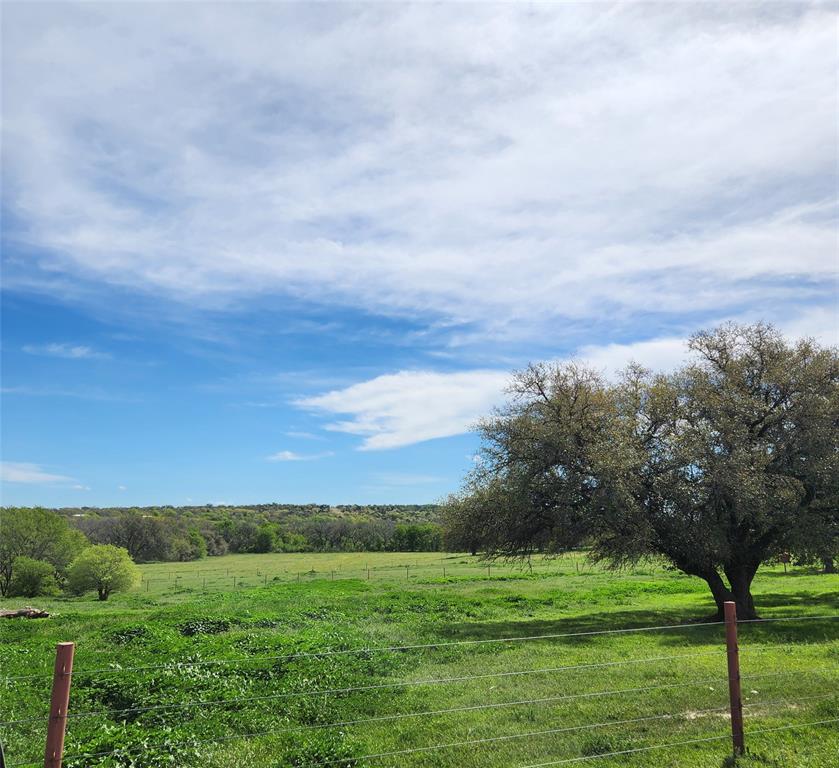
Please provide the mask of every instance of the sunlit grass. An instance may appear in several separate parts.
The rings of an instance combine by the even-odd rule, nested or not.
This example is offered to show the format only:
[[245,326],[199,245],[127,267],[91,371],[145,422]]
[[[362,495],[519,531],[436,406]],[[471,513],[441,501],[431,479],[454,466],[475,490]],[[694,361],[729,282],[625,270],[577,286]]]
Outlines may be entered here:
[[[53,642],[72,638],[78,645],[72,707],[75,712],[295,694],[287,697],[200,708],[167,709],[71,721],[66,752],[92,751],[112,745],[130,748],[146,738],[143,767],[169,764],[170,744],[194,742],[171,757],[177,765],[252,768],[328,764],[345,756],[403,752],[356,763],[387,768],[509,768],[681,741],[722,737],[712,741],[592,761],[597,766],[721,766],[729,752],[723,628],[701,625],[653,632],[588,635],[521,642],[454,645],[422,649],[277,660],[263,657],[336,650],[506,638],[689,623],[710,613],[713,606],[703,583],[651,564],[617,574],[592,566],[580,555],[533,563],[533,569],[486,563],[466,555],[372,553],[368,554],[231,556],[195,563],[143,565],[144,582],[137,590],[101,603],[92,598],[36,601],[56,614],[51,620],[6,622],[0,629],[2,675],[44,674],[41,678],[11,683],[0,694],[0,720],[10,720],[46,712]],[[839,621],[808,620],[740,626],[747,732],[839,717]],[[762,570],[754,586],[759,608],[765,617],[839,615],[839,577],[780,567]],[[748,738],[751,765],[833,768],[839,748],[839,730],[834,724],[806,730],[778,730]],[[36,722],[30,731],[3,729],[11,760],[40,754],[44,727]],[[216,659],[237,660],[232,664],[84,676],[84,670]],[[388,687],[328,696],[308,696],[314,690],[351,688],[472,676],[471,680]],[[314,726],[449,709],[461,711],[327,728]],[[70,766],[132,766],[127,756],[123,761],[88,759]],[[259,731],[270,734],[215,743],[211,740]],[[427,746],[497,740],[425,751]]]

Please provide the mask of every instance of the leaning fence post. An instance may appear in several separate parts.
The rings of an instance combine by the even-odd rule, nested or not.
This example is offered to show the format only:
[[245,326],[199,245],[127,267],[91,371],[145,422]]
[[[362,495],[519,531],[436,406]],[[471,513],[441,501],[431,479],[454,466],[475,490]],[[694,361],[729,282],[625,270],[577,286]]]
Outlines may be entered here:
[[740,681],[739,654],[737,635],[736,603],[728,600],[724,605],[724,613],[725,617],[729,691],[732,738],[734,755],[738,756],[744,753],[744,739],[742,705]]
[[67,713],[69,702],[74,650],[74,643],[70,642],[57,643],[54,670],[44,763],[45,768],[61,768],[65,736]]

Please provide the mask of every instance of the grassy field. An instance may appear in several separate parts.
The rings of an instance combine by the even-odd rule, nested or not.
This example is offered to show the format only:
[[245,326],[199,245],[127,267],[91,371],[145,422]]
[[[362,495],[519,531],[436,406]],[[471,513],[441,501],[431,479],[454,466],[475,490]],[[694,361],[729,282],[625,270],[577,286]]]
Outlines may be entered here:
[[[710,597],[703,583],[653,565],[615,574],[590,566],[581,555],[533,563],[530,569],[486,564],[466,555],[366,554],[230,556],[196,563],[145,565],[139,589],[101,603],[92,598],[32,601],[56,614],[46,621],[4,621],[0,627],[0,722],[27,720],[0,729],[10,763],[40,759],[55,641],[75,640],[77,647],[66,752],[70,768],[185,766],[248,768],[343,766],[395,768],[508,768],[562,763],[583,758],[597,766],[724,766],[729,750],[723,627],[698,625],[644,632],[614,632],[633,628],[690,623],[712,611]],[[786,727],[839,718],[839,621],[814,617],[839,615],[839,577],[782,567],[762,569],[754,588],[764,618],[798,617],[794,620],[740,625],[748,757],[737,764],[797,768],[835,768],[839,751],[839,723],[797,729]],[[685,741],[693,743],[610,758],[598,755]],[[450,644],[397,650],[394,646]],[[523,638],[601,632],[539,639]]]

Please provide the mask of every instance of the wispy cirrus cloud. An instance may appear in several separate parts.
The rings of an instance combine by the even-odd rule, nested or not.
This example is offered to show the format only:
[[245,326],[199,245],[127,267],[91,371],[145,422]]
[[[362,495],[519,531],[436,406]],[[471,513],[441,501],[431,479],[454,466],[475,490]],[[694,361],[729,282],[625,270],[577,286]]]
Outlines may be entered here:
[[286,436],[296,439],[308,440],[321,441],[325,439],[323,436],[315,434],[311,432],[292,430],[285,432]]
[[74,478],[48,471],[40,464],[24,462],[14,462],[2,461],[0,465],[0,478],[3,482],[12,483],[44,485],[65,484],[71,484],[75,487],[82,488]]
[[283,450],[266,457],[266,461],[277,462],[315,461],[335,455],[332,451],[328,451],[312,454],[303,454],[288,450]]
[[835,8],[829,4],[641,6],[588,4],[536,5],[247,5],[65,4],[44,15],[30,4],[12,4],[6,12],[4,119],[9,205],[24,225],[9,240],[40,249],[38,259],[16,261],[5,269],[7,285],[37,289],[38,281],[121,287],[192,306],[230,306],[254,296],[284,295],[386,315],[407,315],[449,329],[449,339],[539,337],[547,330],[608,318],[638,324],[653,310],[665,325],[689,313],[713,317],[773,306],[774,320],[794,316],[803,302],[829,304],[835,274],[836,88]]
[[106,391],[96,386],[87,386],[71,389],[24,385],[1,387],[0,392],[4,395],[17,395],[27,397],[60,398],[68,398],[107,402],[122,402],[127,403],[140,402],[141,398],[129,394],[125,395]]
[[22,349],[25,353],[33,355],[58,358],[79,360],[80,359],[100,359],[109,358],[108,354],[94,349],[90,346],[67,343],[47,343],[45,344],[28,344],[23,346]]

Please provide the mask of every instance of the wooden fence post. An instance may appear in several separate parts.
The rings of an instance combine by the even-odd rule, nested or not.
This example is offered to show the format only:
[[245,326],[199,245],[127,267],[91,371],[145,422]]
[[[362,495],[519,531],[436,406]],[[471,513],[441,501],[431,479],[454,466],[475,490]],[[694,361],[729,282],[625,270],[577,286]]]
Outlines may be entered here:
[[61,768],[65,736],[67,713],[69,702],[72,670],[74,653],[74,643],[70,642],[57,643],[54,670],[44,763],[45,768]]
[[742,706],[737,629],[736,602],[729,601],[724,604],[726,635],[728,678],[730,705],[730,712],[733,748],[733,755],[738,756],[745,752],[744,739]]

